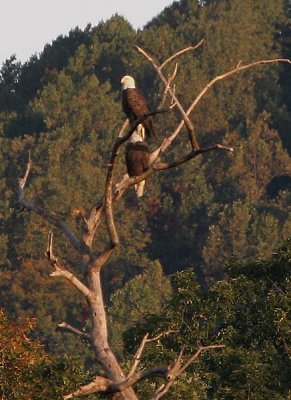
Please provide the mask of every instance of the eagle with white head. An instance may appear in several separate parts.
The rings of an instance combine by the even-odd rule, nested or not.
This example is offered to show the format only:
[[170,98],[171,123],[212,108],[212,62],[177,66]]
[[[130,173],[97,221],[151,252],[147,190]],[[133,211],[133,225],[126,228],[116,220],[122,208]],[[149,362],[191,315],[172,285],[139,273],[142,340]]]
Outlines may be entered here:
[[[133,77],[126,75],[121,79],[122,89],[122,104],[123,110],[131,124],[139,117],[145,114],[149,113],[149,108],[147,103],[144,97],[136,88],[135,81]],[[147,138],[155,137],[155,134],[153,126],[153,120],[152,116],[148,116],[142,123],[145,130],[145,134]]]

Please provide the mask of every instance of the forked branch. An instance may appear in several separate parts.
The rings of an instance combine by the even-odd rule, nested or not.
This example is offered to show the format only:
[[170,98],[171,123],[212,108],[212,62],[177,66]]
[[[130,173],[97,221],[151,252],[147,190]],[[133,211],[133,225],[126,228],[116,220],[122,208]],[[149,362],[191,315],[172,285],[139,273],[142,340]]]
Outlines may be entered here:
[[78,278],[68,271],[66,270],[64,266],[60,264],[56,256],[54,255],[53,250],[53,233],[49,232],[46,254],[48,260],[54,269],[54,270],[50,275],[53,277],[62,277],[66,279],[68,281],[81,293],[90,301],[91,299],[91,292]]
[[[184,349],[183,347],[177,358],[172,365],[165,367],[158,367],[136,372],[136,373],[129,375],[123,382],[115,383],[110,380],[100,376],[95,377],[93,381],[86,385],[81,387],[74,392],[64,397],[65,400],[75,397],[80,397],[88,394],[105,392],[106,393],[113,393],[122,392],[133,386],[137,383],[150,378],[156,378],[156,377],[164,379],[166,383],[157,389],[151,400],[157,400],[163,397],[168,391],[178,377],[203,353],[210,350],[224,348],[224,345],[214,344],[215,345],[203,346],[199,345],[196,353],[192,356],[182,365]],[[143,341],[144,345],[147,340],[146,336]]]
[[168,92],[174,101],[181,114],[182,114],[183,120],[185,124],[188,131],[189,137],[193,151],[199,149],[199,146],[196,138],[194,133],[194,129],[193,125],[185,111],[180,102],[177,98],[174,92],[170,86],[167,80],[163,74],[160,66],[158,66],[154,59],[144,50],[138,46],[135,46],[138,52],[139,52],[144,55],[147,59],[152,65],[160,78],[167,89]]
[[169,334],[177,332],[177,330],[173,330],[171,329],[165,332],[162,332],[156,336],[152,338],[148,338],[148,334],[149,336],[148,332],[144,337],[134,356],[134,361],[132,367],[129,372],[127,376],[127,379],[131,377],[134,373],[137,367],[141,360],[142,353],[146,344],[150,342],[159,340],[161,337],[169,335]]
[[[168,162],[160,162],[159,159],[161,154],[163,154],[163,147],[168,147],[172,142],[170,138],[167,139],[169,140],[165,140],[162,145],[151,166],[142,174],[136,177],[130,177],[124,178],[118,185],[118,189],[115,193],[114,200],[116,200],[123,195],[124,192],[130,187],[148,178],[155,173],[162,170],[167,170],[181,165],[187,162],[204,153],[214,151],[221,150],[229,152],[233,152],[233,148],[225,145],[218,144],[205,148],[201,148],[197,150],[192,151],[179,159]],[[175,137],[176,131],[171,136]]]
[[182,365],[182,361],[183,349],[181,351],[176,361],[171,368],[167,376],[167,383],[158,388],[154,395],[150,400],[157,400],[161,398],[168,392],[170,388],[174,383],[177,377],[178,377],[192,364],[193,364],[200,355],[205,352],[214,349],[220,349],[225,347],[224,345],[214,344],[215,345],[204,346],[198,345],[198,349],[195,354],[186,361],[184,365]]

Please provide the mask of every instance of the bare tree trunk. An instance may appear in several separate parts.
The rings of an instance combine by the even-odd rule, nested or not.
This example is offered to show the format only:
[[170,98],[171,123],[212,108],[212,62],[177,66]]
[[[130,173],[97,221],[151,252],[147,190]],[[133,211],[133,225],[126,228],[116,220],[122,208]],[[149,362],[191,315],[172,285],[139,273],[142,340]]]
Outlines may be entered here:
[[[94,272],[90,273],[89,282],[89,286],[92,291],[96,293],[95,298],[91,303],[92,329],[91,336],[92,334],[92,344],[95,352],[96,358],[103,369],[107,378],[113,382],[118,383],[124,381],[126,378],[119,364],[108,343],[108,338],[107,323],[104,304],[103,303],[102,293],[100,272]],[[133,389],[130,387],[121,393],[124,399],[133,400],[138,400],[138,398],[135,394]]]

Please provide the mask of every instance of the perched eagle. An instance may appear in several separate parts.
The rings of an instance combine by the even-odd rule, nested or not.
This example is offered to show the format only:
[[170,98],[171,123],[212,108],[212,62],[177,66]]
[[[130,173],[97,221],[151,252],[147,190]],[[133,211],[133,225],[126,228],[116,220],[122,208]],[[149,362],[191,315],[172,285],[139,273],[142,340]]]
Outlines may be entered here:
[[[122,104],[123,110],[126,115],[131,123],[132,123],[139,117],[149,112],[149,108],[146,101],[144,97],[136,88],[134,79],[130,76],[126,75],[121,79],[122,89]],[[147,138],[155,137],[155,134],[153,126],[153,120],[152,116],[148,116],[142,123],[145,129],[145,134]]]
[[[131,136],[127,145],[125,154],[127,170],[129,177],[139,176],[147,170],[149,166],[150,152],[149,154],[148,144],[144,141],[145,131],[143,125],[139,124],[138,126]],[[141,197],[144,191],[145,181],[142,181],[135,185],[135,189],[137,197]]]

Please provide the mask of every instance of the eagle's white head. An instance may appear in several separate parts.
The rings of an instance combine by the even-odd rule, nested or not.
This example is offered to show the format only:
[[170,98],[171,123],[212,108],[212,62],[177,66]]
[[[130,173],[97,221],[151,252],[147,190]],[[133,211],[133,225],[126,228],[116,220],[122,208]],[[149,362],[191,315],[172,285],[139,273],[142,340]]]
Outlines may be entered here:
[[130,77],[132,76],[125,75],[121,80],[122,88],[122,90],[125,90],[129,88],[131,89],[135,88],[135,82],[134,78]]

